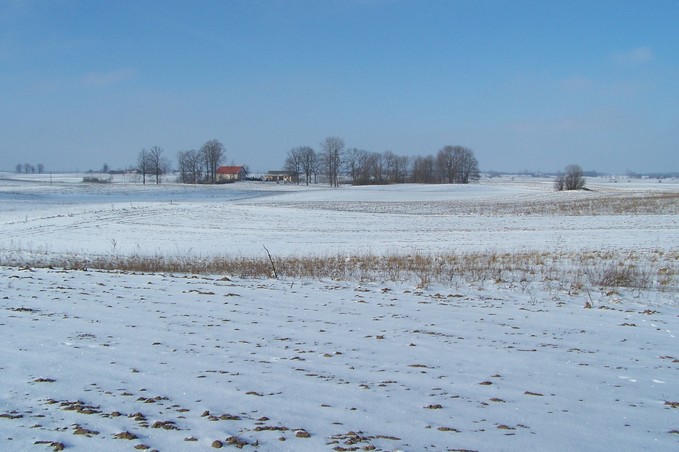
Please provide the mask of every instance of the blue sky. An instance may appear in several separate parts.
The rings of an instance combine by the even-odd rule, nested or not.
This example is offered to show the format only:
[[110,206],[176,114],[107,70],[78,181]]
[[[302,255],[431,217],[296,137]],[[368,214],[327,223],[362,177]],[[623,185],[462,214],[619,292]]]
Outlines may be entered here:
[[207,140],[218,139],[227,147],[227,163],[246,164],[255,172],[281,168],[288,149],[305,144],[317,148],[325,136],[341,136],[349,147],[407,155],[432,155],[446,144],[467,146],[475,152],[482,170],[558,170],[573,162],[586,169],[612,173],[679,170],[679,1],[424,0],[194,1],[0,0],[0,170],[12,170],[17,163],[43,163],[48,171],[99,169],[104,162],[115,168],[132,165],[140,149],[158,145],[173,160],[179,150],[197,149]]

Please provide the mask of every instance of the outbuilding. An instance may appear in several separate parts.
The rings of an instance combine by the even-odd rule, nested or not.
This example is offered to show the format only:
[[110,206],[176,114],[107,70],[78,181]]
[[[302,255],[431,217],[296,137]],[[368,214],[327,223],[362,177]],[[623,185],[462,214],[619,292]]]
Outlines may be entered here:
[[270,171],[261,178],[265,181],[272,182],[297,183],[298,179],[298,175],[296,173],[287,171]]
[[217,168],[216,175],[216,182],[229,182],[245,180],[247,176],[247,172],[244,166],[221,166]]

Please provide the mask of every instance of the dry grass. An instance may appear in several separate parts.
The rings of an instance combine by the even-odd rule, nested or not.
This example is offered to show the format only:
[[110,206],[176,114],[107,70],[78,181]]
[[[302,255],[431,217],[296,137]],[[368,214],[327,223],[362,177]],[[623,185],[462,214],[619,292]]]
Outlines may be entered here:
[[588,193],[583,197],[573,200],[561,200],[551,205],[545,205],[546,213],[558,213],[564,215],[622,215],[626,214],[641,215],[656,215],[675,214],[679,213],[679,192],[652,192],[635,194],[625,193],[604,194]]
[[[410,282],[423,288],[433,284],[450,285],[489,282],[520,286],[531,283],[549,283],[575,292],[586,287],[619,287],[641,289],[679,290],[679,251],[656,250],[640,252],[594,251],[578,253],[568,252],[478,252],[438,255],[417,254],[380,256],[371,254],[355,255],[272,257],[275,273],[282,278],[302,278],[381,282],[385,281]],[[112,271],[224,275],[248,278],[274,278],[274,269],[267,255],[259,257],[201,256],[80,256],[62,257],[32,255],[29,259],[0,256],[0,266],[54,267],[72,269],[91,268]]]
[[521,216],[538,215],[581,216],[620,215],[679,215],[679,191],[667,191],[630,192],[622,191],[577,191],[542,193],[536,197],[524,197],[486,200],[477,198],[472,202],[465,200],[447,201],[403,202],[374,201],[348,202],[339,201],[279,202],[275,206],[323,210],[378,213],[421,215],[438,215],[442,213],[460,215],[504,216],[513,215]]
[[654,271],[648,265],[640,266],[634,263],[619,261],[613,261],[595,267],[589,270],[588,275],[591,282],[597,285],[607,287],[621,287],[645,289],[651,287],[655,277],[659,274],[658,270]]

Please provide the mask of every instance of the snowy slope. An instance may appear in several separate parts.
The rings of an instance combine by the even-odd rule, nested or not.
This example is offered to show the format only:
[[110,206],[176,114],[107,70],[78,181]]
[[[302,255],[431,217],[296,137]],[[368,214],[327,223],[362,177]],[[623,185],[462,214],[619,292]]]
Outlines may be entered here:
[[[543,209],[571,200],[581,202],[612,195],[611,190],[620,188],[619,184],[609,184],[597,192],[555,193],[548,182],[487,183],[465,186],[436,185],[430,186],[405,185],[382,187],[347,187],[336,190],[326,188],[254,183],[233,184],[221,186],[135,185],[31,184],[5,181],[0,187],[0,251],[40,254],[155,255],[209,255],[244,256],[261,255],[264,244],[277,256],[323,255],[369,253],[379,254],[440,253],[475,251],[559,250],[564,251],[678,249],[679,242],[679,208],[649,215],[606,213],[568,216]],[[630,191],[629,197],[652,189],[647,187]],[[655,184],[652,191],[660,192],[671,185]],[[534,207],[540,213],[528,214]]]
[[[0,293],[0,450],[52,449],[95,450],[205,450],[217,445],[263,450],[317,451],[322,450],[673,450],[679,446],[679,307],[675,257],[679,247],[679,216],[672,197],[662,208],[642,206],[635,214],[615,211],[620,197],[640,197],[677,191],[677,184],[596,182],[593,192],[554,193],[548,180],[488,180],[469,186],[310,187],[254,183],[221,186],[137,185],[125,180],[103,185],[80,184],[81,178],[37,176],[0,180]],[[194,276],[25,268],[26,264],[63,256],[262,256],[264,244],[277,259],[285,256],[430,253],[533,250],[577,261],[579,251],[610,251],[613,261],[650,267],[656,280],[649,289],[578,287],[545,278],[464,282],[465,278],[415,287],[409,277],[399,282],[287,279],[236,279],[229,275]],[[591,203],[604,211],[587,211]]]
[[[142,444],[157,450],[207,450],[215,440],[257,444],[259,450],[312,451],[371,446],[379,450],[673,450],[679,445],[679,357],[676,334],[679,330],[679,307],[658,294],[593,293],[588,296],[516,290],[496,286],[417,289],[408,286],[337,282],[234,280],[215,277],[2,268],[0,367],[0,438],[3,450],[25,450],[38,441],[83,450],[129,450]],[[595,306],[584,309],[591,296]]]

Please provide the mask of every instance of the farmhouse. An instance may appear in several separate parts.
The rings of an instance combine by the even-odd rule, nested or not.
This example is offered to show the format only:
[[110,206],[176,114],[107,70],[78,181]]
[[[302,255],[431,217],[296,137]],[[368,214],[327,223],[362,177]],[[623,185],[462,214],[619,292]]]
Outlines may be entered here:
[[216,178],[217,182],[228,182],[244,180],[247,176],[247,170],[242,166],[221,166],[217,168],[216,174]]
[[264,175],[262,179],[269,182],[277,182],[294,183],[298,182],[298,176],[295,172],[285,171],[270,171]]

